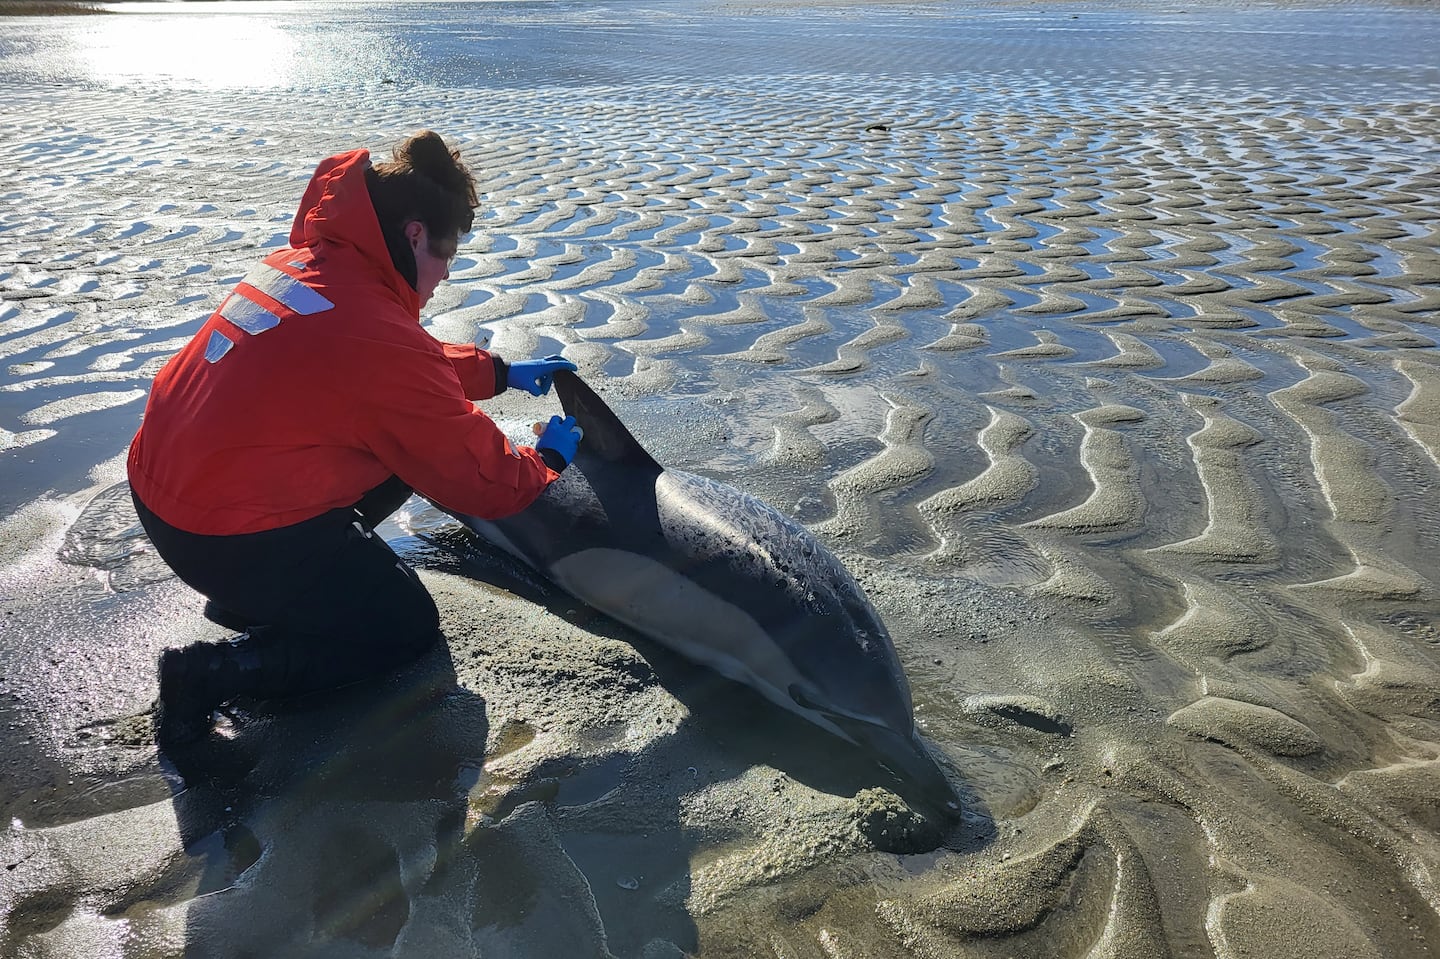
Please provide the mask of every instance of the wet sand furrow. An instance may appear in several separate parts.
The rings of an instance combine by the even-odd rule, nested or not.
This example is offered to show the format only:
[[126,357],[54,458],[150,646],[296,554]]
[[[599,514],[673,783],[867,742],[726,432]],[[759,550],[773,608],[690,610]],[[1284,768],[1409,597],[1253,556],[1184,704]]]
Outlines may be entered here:
[[1413,384],[1412,392],[1395,410],[1397,421],[1436,466],[1440,466],[1440,368],[1431,363],[1397,359],[1394,366]]
[[1037,482],[1038,473],[1019,453],[1020,448],[1036,431],[1034,425],[1020,416],[989,406],[990,420],[979,435],[977,443],[989,461],[979,475],[959,486],[937,493],[920,504],[922,511],[939,515],[980,507],[993,508],[998,506],[1018,504]]
[[1319,357],[1302,357],[1298,359],[1309,375],[1301,383],[1269,394],[1271,401],[1302,428],[1311,439],[1311,456],[1321,488],[1332,515],[1337,521],[1372,523],[1380,521],[1388,514],[1393,493],[1375,473],[1366,445],[1336,428],[1336,415],[1324,409],[1327,405],[1362,396],[1368,389],[1361,379],[1321,365]]
[[1183,401],[1202,416],[1203,426],[1187,438],[1201,486],[1205,494],[1207,519],[1205,529],[1195,537],[1157,547],[1154,552],[1186,556],[1198,562],[1269,566],[1279,559],[1277,535],[1270,527],[1266,501],[1259,495],[1246,464],[1245,451],[1264,439],[1257,431],[1223,414],[1219,401],[1186,393]]
[[1243,682],[1245,673],[1239,668],[1226,669],[1224,664],[1233,657],[1265,648],[1270,642],[1270,627],[1263,612],[1239,596],[1236,591],[1215,583],[1185,580],[1182,584],[1186,610],[1180,617],[1152,635],[1152,641],[1201,676],[1217,676]]
[[1339,415],[1326,407],[1366,394],[1368,389],[1362,380],[1329,367],[1328,361],[1304,352],[1297,357],[1309,375],[1297,385],[1269,394],[1273,403],[1303,429],[1310,440],[1310,453],[1319,487],[1329,511],[1333,529],[1350,554],[1355,569],[1337,577],[1297,584],[1300,590],[1330,589],[1338,594],[1380,598],[1410,597],[1430,588],[1428,578],[1393,555],[1385,548],[1382,524],[1390,521],[1396,506],[1396,494],[1376,473],[1373,452],[1364,442],[1339,428]]
[[835,477],[828,485],[835,502],[835,516],[813,527],[822,535],[839,540],[869,541],[880,535],[881,519],[873,502],[876,497],[911,485],[929,472],[933,466],[933,458],[923,443],[924,429],[933,417],[933,410],[900,400],[886,398],[889,407],[884,428],[878,437],[882,448],[877,454]]
[[1089,533],[1122,529],[1139,525],[1146,509],[1135,461],[1123,433],[1109,427],[1113,425],[1139,423],[1145,419],[1143,412],[1132,407],[1116,405],[1098,407],[1075,415],[1085,429],[1079,452],[1080,464],[1089,478],[1092,489],[1091,495],[1078,506],[1024,523],[1026,529],[1057,530],[1072,533]]

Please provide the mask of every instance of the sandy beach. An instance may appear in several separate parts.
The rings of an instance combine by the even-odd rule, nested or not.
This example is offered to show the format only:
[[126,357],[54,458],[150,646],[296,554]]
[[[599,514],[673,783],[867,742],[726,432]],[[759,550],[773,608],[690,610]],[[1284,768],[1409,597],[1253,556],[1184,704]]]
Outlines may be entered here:
[[[0,956],[27,959],[206,957],[680,957],[1002,959],[1421,959],[1440,952],[1440,329],[1440,12],[1417,3],[740,3],[259,3],[113,4],[111,15],[0,20],[0,574]],[[222,719],[210,758],[178,768],[150,739],[155,655],[167,645],[226,636],[147,548],[124,487],[124,457],[153,375],[263,253],[284,243],[299,194],[319,158],[362,145],[379,152],[424,126],[456,142],[482,183],[477,227],[423,320],[436,337],[522,357],[564,352],[661,463],[742,488],[803,523],[842,558],[884,617],[914,690],[917,722],[966,804],[958,824],[927,822],[841,743],[576,603],[417,498],[382,530],[437,596],[449,649],[390,679],[288,704],[240,704]],[[549,402],[506,394],[485,407],[502,424],[528,424]]]

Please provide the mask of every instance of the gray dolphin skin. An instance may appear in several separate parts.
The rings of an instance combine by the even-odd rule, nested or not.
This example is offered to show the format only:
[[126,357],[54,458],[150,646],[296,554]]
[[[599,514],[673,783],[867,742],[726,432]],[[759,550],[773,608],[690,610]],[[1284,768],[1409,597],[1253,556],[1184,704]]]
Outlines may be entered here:
[[863,748],[940,810],[958,810],[956,795],[915,732],[910,688],[884,625],[850,573],[807,529],[752,496],[706,478],[663,468],[644,450],[604,402],[576,374],[557,372],[553,386],[567,414],[575,416],[585,433],[574,461],[528,509],[498,522],[456,515],[467,527],[549,578],[572,596],[686,658],[756,690],[776,704]]

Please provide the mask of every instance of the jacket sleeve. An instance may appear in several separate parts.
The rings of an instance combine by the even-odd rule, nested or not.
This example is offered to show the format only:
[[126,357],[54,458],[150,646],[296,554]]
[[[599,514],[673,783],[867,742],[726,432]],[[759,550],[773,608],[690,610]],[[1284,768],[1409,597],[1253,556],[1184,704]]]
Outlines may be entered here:
[[466,398],[477,401],[491,398],[505,391],[507,387],[508,364],[498,356],[479,349],[471,344],[453,344],[441,343],[444,353],[453,366]]
[[[494,422],[467,399],[449,351],[418,329],[430,342],[418,342],[388,350],[383,361],[371,367],[377,374],[357,412],[356,429],[364,443],[381,463],[421,494],[456,512],[495,520],[520,512],[559,476],[547,466],[533,446],[514,446]],[[481,365],[488,366],[489,354],[469,348],[485,360]]]

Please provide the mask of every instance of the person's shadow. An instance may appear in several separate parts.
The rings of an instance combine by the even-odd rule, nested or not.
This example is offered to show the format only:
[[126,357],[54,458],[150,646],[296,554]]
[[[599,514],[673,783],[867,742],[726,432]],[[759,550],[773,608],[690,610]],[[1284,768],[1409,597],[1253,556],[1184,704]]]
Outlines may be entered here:
[[198,884],[187,904],[184,955],[215,957],[458,957],[485,954],[544,957],[609,955],[582,876],[563,851],[547,811],[518,788],[482,817],[470,801],[483,785],[483,761],[488,729],[484,700],[458,684],[448,650],[442,647],[396,675],[285,705],[267,705],[226,724],[203,745],[160,757],[173,783],[176,820]]

